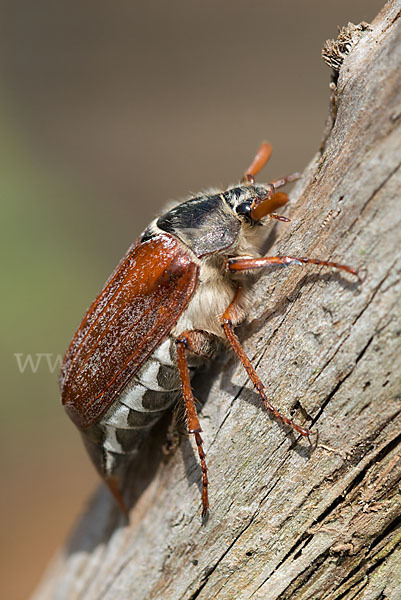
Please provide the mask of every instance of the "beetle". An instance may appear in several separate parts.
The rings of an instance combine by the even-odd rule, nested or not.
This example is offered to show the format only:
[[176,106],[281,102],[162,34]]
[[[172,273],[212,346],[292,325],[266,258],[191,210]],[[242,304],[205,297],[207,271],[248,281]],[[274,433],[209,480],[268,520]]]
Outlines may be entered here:
[[188,432],[194,435],[202,471],[202,515],[208,512],[208,474],[199,420],[191,387],[191,376],[202,361],[213,358],[222,340],[226,341],[240,360],[266,408],[278,419],[309,440],[310,431],[279,412],[266,396],[265,389],[233,329],[244,320],[249,310],[254,272],[268,265],[315,264],[342,270],[358,277],[357,271],[349,266],[319,259],[289,256],[260,256],[265,226],[269,218],[290,221],[274,211],[288,203],[288,195],[277,190],[301,176],[297,173],[263,184],[255,184],[255,177],[271,156],[271,145],[264,141],[239,184],[222,191],[211,191],[175,204],[153,221],[127,252],[84,317],[65,355],[60,376],[62,402],[69,416],[80,431],[92,461],[122,509],[126,511],[122,486],[127,467],[158,418],[182,396]]

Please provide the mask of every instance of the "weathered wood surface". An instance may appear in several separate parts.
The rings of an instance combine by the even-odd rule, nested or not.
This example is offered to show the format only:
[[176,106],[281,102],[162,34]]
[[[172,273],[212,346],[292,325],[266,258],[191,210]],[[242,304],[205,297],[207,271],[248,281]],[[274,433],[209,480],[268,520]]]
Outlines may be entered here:
[[330,125],[321,148],[294,192],[295,199],[288,211],[292,221],[274,243],[274,253],[329,258],[366,270],[366,280],[360,285],[350,276],[312,267],[273,268],[258,281],[254,313],[240,335],[277,408],[320,432],[316,448],[311,448],[264,412],[241,367],[227,360],[197,378],[197,394],[209,397],[200,415],[210,475],[211,517],[203,524],[200,515],[200,471],[191,440],[184,439],[175,453],[164,460],[160,450],[165,434],[167,419],[144,448],[141,460],[133,469],[131,524],[127,525],[104,488],[99,490],[69,541],[58,554],[37,591],[35,599],[204,600],[248,599],[281,600],[401,598],[401,515],[399,482],[401,474],[401,97],[401,0],[389,3],[345,58],[333,93]]

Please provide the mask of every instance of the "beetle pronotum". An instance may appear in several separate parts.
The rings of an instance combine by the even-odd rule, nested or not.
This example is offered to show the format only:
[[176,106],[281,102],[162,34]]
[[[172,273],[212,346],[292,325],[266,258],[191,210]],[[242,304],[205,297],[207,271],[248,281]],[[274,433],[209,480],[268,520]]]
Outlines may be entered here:
[[266,184],[255,184],[255,177],[270,157],[271,146],[264,142],[239,184],[224,191],[212,191],[177,204],[151,223],[136,243],[131,246],[86,314],[68,349],[63,363],[60,380],[63,405],[80,431],[92,460],[122,509],[125,510],[121,482],[128,463],[155,422],[182,395],[188,430],[195,438],[202,470],[202,514],[208,511],[208,477],[200,425],[190,382],[191,374],[201,360],[213,357],[220,339],[226,340],[242,363],[266,408],[278,419],[308,439],[310,432],[276,410],[266,395],[264,386],[240,344],[234,329],[247,316],[254,271],[267,265],[308,263],[340,269],[357,276],[357,271],[348,266],[319,259],[289,256],[259,256],[263,240],[263,226],[270,218],[289,221],[274,211],[288,202],[288,195],[276,190],[300,177],[297,173]]

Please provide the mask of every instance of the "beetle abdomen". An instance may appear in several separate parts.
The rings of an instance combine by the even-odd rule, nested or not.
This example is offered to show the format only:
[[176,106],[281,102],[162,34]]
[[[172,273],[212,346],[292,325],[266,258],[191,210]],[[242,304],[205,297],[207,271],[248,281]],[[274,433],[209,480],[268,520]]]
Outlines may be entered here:
[[105,477],[115,474],[129,462],[139,449],[142,443],[147,436],[151,427],[158,421],[165,411],[171,407],[180,395],[180,381],[176,361],[175,343],[173,337],[168,337],[155,351],[150,358],[122,390],[110,408],[102,417],[99,422],[83,432],[85,443],[101,474]]

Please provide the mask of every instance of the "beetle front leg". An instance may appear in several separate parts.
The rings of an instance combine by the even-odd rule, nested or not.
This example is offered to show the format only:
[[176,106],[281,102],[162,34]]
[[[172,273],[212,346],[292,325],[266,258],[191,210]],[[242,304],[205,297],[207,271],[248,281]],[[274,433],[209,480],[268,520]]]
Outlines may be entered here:
[[310,441],[310,436],[311,432],[307,429],[300,426],[277,410],[266,396],[264,386],[262,382],[241,345],[239,340],[234,331],[233,321],[235,321],[235,316],[238,311],[238,300],[241,293],[241,288],[238,288],[234,298],[223,314],[221,320],[224,332],[229,343],[241,362],[251,380],[260,396],[265,407],[278,419],[292,428]]
[[251,164],[245,172],[242,178],[242,183],[247,183],[254,184],[255,180],[255,176],[261,171],[266,164],[270,157],[272,152],[272,146],[267,142],[263,142],[258,150],[256,155]]
[[191,386],[186,353],[189,351],[198,355],[205,355],[205,345],[204,343],[205,335],[202,331],[185,331],[176,339],[177,351],[177,358],[182,394],[184,401],[188,430],[189,433],[194,434],[201,466],[203,487],[202,492],[202,517],[206,516],[209,507],[208,498],[208,481],[206,460],[206,456],[203,447],[203,441],[200,434],[202,430],[199,421],[195,404],[195,399],[193,395]]
[[303,257],[283,256],[275,256],[271,257],[263,257],[259,258],[245,257],[235,257],[226,260],[226,269],[232,272],[260,269],[266,266],[279,264],[282,265],[294,264],[301,265],[306,263],[329,267],[340,270],[343,270],[356,276],[360,280],[358,272],[352,267],[334,262],[317,259]]
[[[264,167],[270,158],[272,152],[272,148],[271,144],[267,142],[263,142],[259,148],[251,164],[245,172],[241,180],[242,183],[246,183],[255,184],[255,177]],[[295,181],[301,177],[300,173],[297,172],[285,177],[274,180],[271,184],[273,189],[273,190]]]

